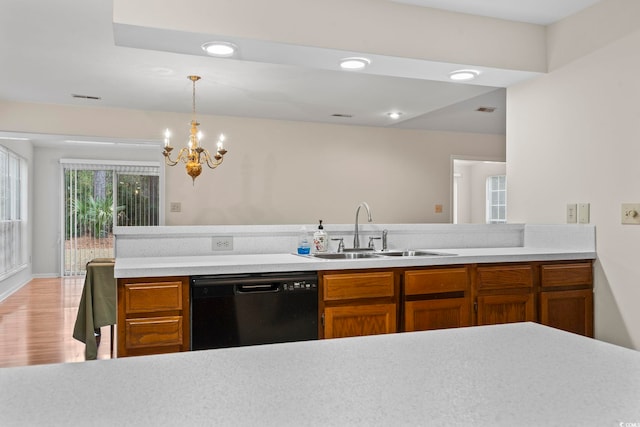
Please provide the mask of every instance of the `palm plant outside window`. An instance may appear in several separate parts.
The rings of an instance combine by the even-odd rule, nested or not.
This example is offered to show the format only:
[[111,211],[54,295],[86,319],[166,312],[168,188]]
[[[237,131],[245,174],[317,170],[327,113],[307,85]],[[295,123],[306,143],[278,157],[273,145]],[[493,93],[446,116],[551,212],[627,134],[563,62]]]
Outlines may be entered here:
[[103,162],[71,161],[63,161],[65,195],[63,269],[65,275],[83,274],[87,262],[95,258],[110,258],[114,256],[113,226],[159,226],[159,166],[153,166],[116,164]]

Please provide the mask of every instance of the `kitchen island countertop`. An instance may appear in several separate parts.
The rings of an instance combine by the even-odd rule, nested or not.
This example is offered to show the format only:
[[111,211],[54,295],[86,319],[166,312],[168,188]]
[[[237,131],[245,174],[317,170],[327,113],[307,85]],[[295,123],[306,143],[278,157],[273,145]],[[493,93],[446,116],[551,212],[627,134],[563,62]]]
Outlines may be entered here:
[[280,254],[247,254],[158,257],[140,257],[116,258],[114,274],[116,278],[180,276],[219,274],[232,274],[295,271],[307,271],[407,267],[480,263],[518,262],[541,261],[595,259],[596,255],[595,251],[531,247],[507,247],[501,248],[424,249],[430,251],[451,254],[446,256],[408,257],[381,257],[352,260],[329,260],[284,253]]
[[356,425],[591,426],[636,425],[640,420],[640,353],[635,351],[532,323],[513,324],[244,347],[75,363],[0,369],[0,426],[109,425],[204,425],[247,426]]

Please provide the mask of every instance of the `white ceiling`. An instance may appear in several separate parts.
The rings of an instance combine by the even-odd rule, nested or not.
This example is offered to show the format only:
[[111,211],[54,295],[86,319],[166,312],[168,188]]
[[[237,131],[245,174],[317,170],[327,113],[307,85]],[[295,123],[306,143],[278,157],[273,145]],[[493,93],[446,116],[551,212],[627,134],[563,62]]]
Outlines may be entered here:
[[[111,0],[1,0],[0,5],[0,100],[138,109],[187,113],[191,108],[191,84],[185,76],[214,68],[215,77],[198,82],[198,113],[361,125],[490,133],[505,133],[505,87],[527,75],[503,75],[496,81],[485,81],[482,85],[456,84],[416,77],[437,69],[438,64],[422,61],[418,64],[406,60],[402,65],[403,74],[380,75],[338,71],[308,64],[321,64],[320,59],[337,53],[324,49],[307,49],[292,55],[282,55],[281,46],[252,41],[262,57],[235,59],[220,59],[192,53],[174,36],[142,47],[141,34],[125,34],[127,29],[114,29]],[[521,21],[547,24],[589,6],[599,0],[391,0],[398,2]],[[402,118],[395,122],[385,115],[390,110],[403,110]],[[481,106],[497,107],[495,113],[479,113],[474,110]],[[102,98],[97,101],[73,98],[72,94],[96,96]],[[335,118],[332,114],[347,114],[352,118]],[[248,43],[242,47],[245,54],[252,49]],[[376,63],[383,63],[384,58],[377,58]]]
[[391,0],[395,2],[476,15],[541,25],[548,25],[578,12],[600,1],[601,0]]

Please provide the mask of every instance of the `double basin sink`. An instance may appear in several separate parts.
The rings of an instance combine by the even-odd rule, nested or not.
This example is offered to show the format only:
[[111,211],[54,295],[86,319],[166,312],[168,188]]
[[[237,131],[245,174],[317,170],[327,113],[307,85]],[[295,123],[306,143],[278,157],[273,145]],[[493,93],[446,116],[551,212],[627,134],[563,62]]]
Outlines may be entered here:
[[354,259],[379,258],[392,257],[422,257],[445,256],[454,256],[457,254],[417,250],[389,250],[385,251],[354,251],[335,253],[317,253],[306,255],[307,256],[315,258],[335,260]]

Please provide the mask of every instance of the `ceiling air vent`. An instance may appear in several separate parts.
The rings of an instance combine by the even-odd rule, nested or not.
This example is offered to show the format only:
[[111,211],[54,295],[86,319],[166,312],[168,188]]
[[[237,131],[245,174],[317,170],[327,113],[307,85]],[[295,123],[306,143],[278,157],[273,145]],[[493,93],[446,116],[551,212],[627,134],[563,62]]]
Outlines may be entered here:
[[493,113],[496,109],[496,107],[489,107],[483,106],[476,109],[476,111],[480,112],[489,113]]
[[332,114],[332,117],[345,118],[352,118],[353,116],[349,114],[345,114],[335,113],[337,114]]
[[72,94],[72,97],[75,98],[81,99],[96,100],[101,100],[101,97],[96,96],[84,95],[76,94]]

